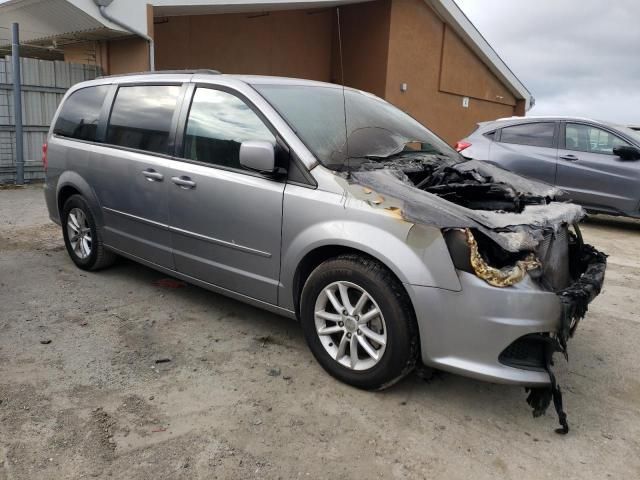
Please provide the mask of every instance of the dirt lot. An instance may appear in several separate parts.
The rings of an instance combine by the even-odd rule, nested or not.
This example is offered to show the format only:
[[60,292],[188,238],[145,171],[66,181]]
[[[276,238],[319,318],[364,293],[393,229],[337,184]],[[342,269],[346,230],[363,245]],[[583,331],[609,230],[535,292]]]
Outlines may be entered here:
[[100,273],[86,273],[76,269],[65,253],[59,228],[48,221],[40,186],[19,190],[0,190],[0,479],[115,478],[446,478],[451,479],[538,478],[640,478],[640,320],[638,296],[640,289],[640,222],[596,217],[583,227],[586,239],[611,254],[604,293],[594,303],[570,347],[570,363],[558,359],[558,372],[572,429],[566,438],[553,433],[557,421],[552,408],[545,417],[533,419],[521,388],[487,384],[441,373],[427,384],[413,375],[384,393],[365,393],[336,382],[315,363],[296,323],[195,287],[169,288],[156,283],[165,276],[125,260]]

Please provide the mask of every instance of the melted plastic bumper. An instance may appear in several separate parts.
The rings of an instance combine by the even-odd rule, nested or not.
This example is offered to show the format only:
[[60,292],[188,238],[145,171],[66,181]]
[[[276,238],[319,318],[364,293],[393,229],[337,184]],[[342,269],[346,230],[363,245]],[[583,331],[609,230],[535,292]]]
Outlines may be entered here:
[[553,364],[553,354],[560,351],[568,361],[567,341],[575,333],[578,323],[586,315],[589,303],[600,293],[604,282],[607,256],[590,245],[585,245],[579,235],[578,240],[572,247],[570,252],[572,272],[577,279],[573,284],[557,293],[561,301],[562,309],[560,324],[556,334],[548,337],[543,350],[543,364],[549,376],[550,383],[549,387],[536,387],[528,389],[529,393],[527,402],[533,409],[534,418],[544,414],[552,401],[556,410],[561,428],[557,429],[556,433],[565,434],[569,432],[569,427],[566,414],[563,407],[562,393],[551,368]]
[[[420,332],[423,363],[428,366],[491,382],[525,385],[529,392],[528,402],[535,416],[543,415],[553,400],[562,427],[560,433],[568,433],[568,423],[563,409],[561,392],[551,369],[555,352],[561,352],[567,358],[567,342],[586,313],[590,302],[600,293],[604,280],[607,256],[589,245],[584,245],[578,237],[570,251],[572,275],[575,280],[569,287],[555,293],[544,289],[528,276],[518,283],[508,288],[494,287],[472,274],[458,270],[462,291],[457,292],[434,288],[406,285],[417,314]],[[503,361],[502,354],[513,342],[532,335],[541,343],[532,368]]]

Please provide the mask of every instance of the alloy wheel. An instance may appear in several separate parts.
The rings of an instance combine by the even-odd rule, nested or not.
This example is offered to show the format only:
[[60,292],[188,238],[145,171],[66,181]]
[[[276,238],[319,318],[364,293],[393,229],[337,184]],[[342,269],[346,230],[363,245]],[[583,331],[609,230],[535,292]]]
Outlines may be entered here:
[[87,258],[91,255],[93,241],[92,240],[91,231],[86,214],[79,208],[74,208],[69,211],[66,224],[69,241],[72,250],[77,257],[83,260]]
[[353,283],[344,281],[338,281],[326,286],[319,294],[315,304],[314,317],[317,334],[324,348],[332,358],[346,368],[357,371],[370,369],[380,361],[384,354],[387,342],[387,331],[385,321],[380,308],[371,295],[361,287]]

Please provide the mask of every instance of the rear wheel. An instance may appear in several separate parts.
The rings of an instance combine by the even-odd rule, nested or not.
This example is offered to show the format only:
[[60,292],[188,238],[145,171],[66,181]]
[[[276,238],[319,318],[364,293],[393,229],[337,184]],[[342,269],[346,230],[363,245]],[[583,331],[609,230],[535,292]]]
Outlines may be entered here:
[[80,195],[72,195],[64,204],[61,217],[63,228],[63,235],[67,252],[75,264],[80,268],[86,270],[97,270],[112,265],[116,255],[104,248],[101,235],[97,229],[93,215],[86,200]]
[[418,356],[418,332],[413,309],[401,284],[385,267],[375,260],[356,255],[345,255],[324,262],[313,271],[305,283],[301,298],[301,321],[306,340],[314,356],[327,372],[344,382],[360,388],[373,390],[387,387],[395,383],[412,370]]

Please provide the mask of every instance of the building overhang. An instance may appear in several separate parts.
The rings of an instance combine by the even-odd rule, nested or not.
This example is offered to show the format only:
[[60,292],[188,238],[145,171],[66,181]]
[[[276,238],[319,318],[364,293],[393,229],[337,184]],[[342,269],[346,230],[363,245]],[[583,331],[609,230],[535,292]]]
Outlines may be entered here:
[[131,34],[110,23],[93,16],[71,1],[63,0],[10,0],[0,4],[0,55],[10,54],[11,34],[11,25],[15,22],[20,25],[20,31],[21,53],[26,56],[34,56],[46,59],[58,58],[62,53],[62,47],[73,43],[116,38]]
[[367,2],[372,0],[297,0],[248,0],[239,2],[228,0],[219,1],[203,0],[191,0],[187,1],[173,0],[151,0],[154,7],[154,16],[173,16],[214,14],[275,11],[280,10],[309,9],[330,8],[348,4]]

